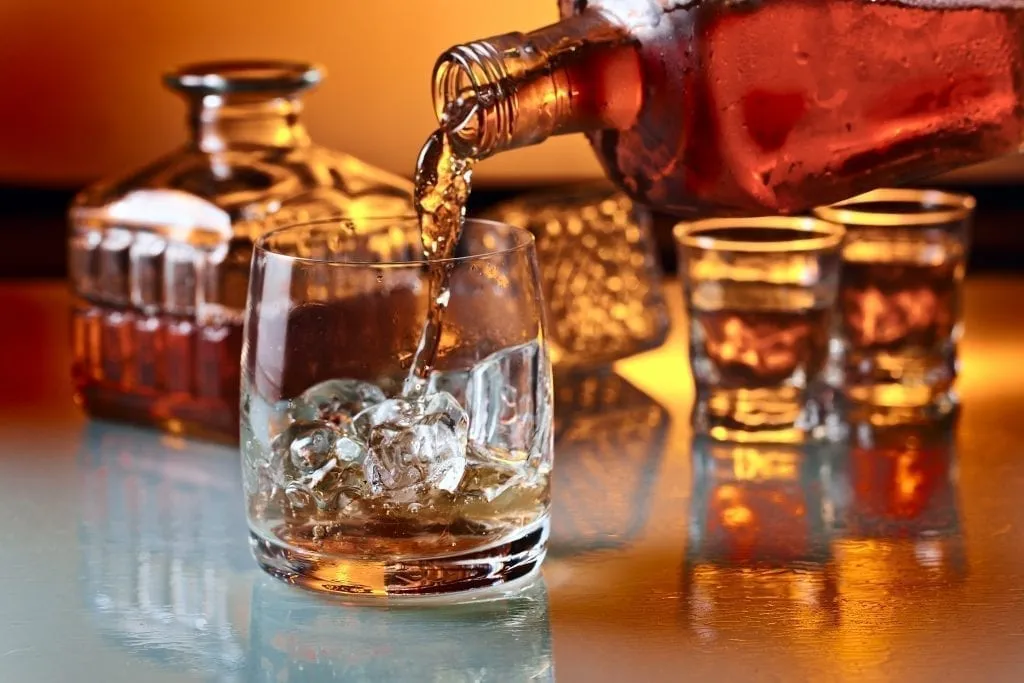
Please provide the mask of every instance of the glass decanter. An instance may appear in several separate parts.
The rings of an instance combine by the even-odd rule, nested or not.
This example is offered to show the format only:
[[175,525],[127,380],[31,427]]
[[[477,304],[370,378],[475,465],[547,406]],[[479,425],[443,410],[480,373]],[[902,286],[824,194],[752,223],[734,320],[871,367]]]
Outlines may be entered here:
[[76,198],[70,211],[69,261],[75,302],[73,309],[73,376],[76,400],[92,416],[156,425],[168,431],[230,441],[237,440],[242,316],[246,298],[252,243],[261,233],[276,226],[342,213],[352,216],[397,215],[411,211],[411,183],[353,158],[312,144],[301,120],[301,95],[324,77],[321,69],[310,64],[276,61],[194,63],[167,75],[164,82],[187,100],[190,137],[184,146],[133,173],[89,187]]

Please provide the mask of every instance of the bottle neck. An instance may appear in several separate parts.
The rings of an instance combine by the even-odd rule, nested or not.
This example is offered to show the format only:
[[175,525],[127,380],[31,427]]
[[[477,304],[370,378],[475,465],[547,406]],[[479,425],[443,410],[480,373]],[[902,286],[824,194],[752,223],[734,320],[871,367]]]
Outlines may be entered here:
[[193,145],[205,153],[215,153],[231,149],[275,148],[279,149],[300,147],[309,144],[309,137],[300,120],[302,104],[297,97],[281,97],[265,98],[206,94],[190,100],[188,116]]
[[482,159],[501,151],[540,143],[550,136],[610,128],[627,129],[635,120],[642,102],[640,63],[633,41],[623,29],[597,10],[590,9],[560,22],[526,34],[510,33],[452,48],[440,57],[434,69],[434,105],[439,119],[447,128],[459,153]]

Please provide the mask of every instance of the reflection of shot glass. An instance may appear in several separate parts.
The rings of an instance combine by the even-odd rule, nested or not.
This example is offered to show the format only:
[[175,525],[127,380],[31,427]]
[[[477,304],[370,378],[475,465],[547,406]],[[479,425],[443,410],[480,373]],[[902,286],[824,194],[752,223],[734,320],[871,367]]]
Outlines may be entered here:
[[[867,422],[851,423],[849,449],[832,457],[827,499],[833,512],[832,553],[843,593],[840,609],[844,625],[858,630],[896,623],[895,614],[912,613],[924,622],[942,620],[944,605],[933,598],[937,594],[948,594],[966,579],[970,571],[957,499],[955,438],[956,412],[939,420],[914,424],[876,425]],[[890,640],[889,631],[884,628],[875,638]]]
[[852,403],[871,406],[873,412],[930,416],[949,412],[957,401],[953,389],[957,373],[957,346],[961,333],[960,302],[970,223],[975,203],[969,196],[936,191],[881,189],[816,211],[818,217],[844,225],[847,229],[840,289],[836,384],[841,383]]
[[548,334],[553,361],[557,368],[591,366],[613,361],[662,345],[669,330],[669,315],[663,294],[662,274],[655,252],[649,211],[608,187],[598,184],[535,193],[500,205],[491,214],[500,221],[528,229],[535,237],[543,291],[548,313]]
[[[418,223],[412,218],[317,221],[269,232],[257,243],[253,261],[242,366],[242,437],[243,471],[253,552],[265,570],[292,583],[328,592],[402,595],[456,591],[502,583],[532,573],[543,559],[548,532],[549,476],[552,460],[552,396],[541,299],[532,238],[527,231],[498,223],[467,220],[454,257],[424,268]],[[430,281],[437,268],[445,268],[449,286],[439,345],[427,376],[406,382],[424,327]]]
[[879,426],[864,422],[852,424],[848,454],[833,460],[831,494],[835,509],[835,527],[840,534],[857,538],[934,538],[956,535],[960,527],[956,494],[955,421],[952,416],[934,422]]
[[819,454],[790,446],[761,446],[728,444],[697,438],[693,445],[694,488],[690,520],[690,545],[693,557],[709,563],[742,566],[788,566],[807,562],[822,563],[827,559],[828,547],[823,501],[823,464]]
[[679,224],[675,230],[690,327],[689,343],[691,367],[697,390],[692,418],[694,429],[720,441],[800,443],[806,439],[828,436],[837,428],[825,375],[828,354],[831,314],[837,291],[843,228],[811,218],[766,217],[762,218],[711,219]]
[[[727,444],[696,436],[692,445],[693,478],[686,552],[682,580],[687,622],[703,641],[749,638],[761,628],[774,635],[799,631],[814,637],[829,626],[836,587],[831,569],[825,498],[825,453],[814,448],[777,445]],[[736,620],[736,613],[746,613],[750,619]],[[757,611],[764,608],[764,619]]]

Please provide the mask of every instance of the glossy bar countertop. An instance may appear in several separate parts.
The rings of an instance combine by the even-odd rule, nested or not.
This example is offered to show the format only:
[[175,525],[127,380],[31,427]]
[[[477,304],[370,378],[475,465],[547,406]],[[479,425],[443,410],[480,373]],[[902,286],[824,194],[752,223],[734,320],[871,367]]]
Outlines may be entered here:
[[676,330],[664,348],[617,364],[616,374],[577,380],[559,379],[552,540],[541,578],[508,600],[418,607],[351,606],[306,593],[263,576],[249,557],[236,450],[85,419],[71,402],[65,288],[59,283],[0,283],[0,576],[0,681],[154,681],[685,681],[1024,681],[1024,317],[1024,279],[968,279],[961,393],[964,408],[957,424],[886,436],[856,429],[854,445],[803,450],[716,447],[693,440],[687,423],[691,393],[678,291],[669,285]]

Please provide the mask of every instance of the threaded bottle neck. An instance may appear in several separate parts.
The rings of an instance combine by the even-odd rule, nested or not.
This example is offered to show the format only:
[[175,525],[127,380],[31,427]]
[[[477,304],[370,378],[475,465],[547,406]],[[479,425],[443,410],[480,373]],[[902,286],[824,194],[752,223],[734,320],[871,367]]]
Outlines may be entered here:
[[441,125],[447,129],[455,143],[465,145],[459,152],[472,157],[480,158],[512,146],[518,118],[519,99],[515,83],[505,61],[502,49],[515,47],[522,43],[522,34],[510,34],[453,47],[440,58],[434,72],[434,102],[436,114]]
[[625,128],[635,120],[642,100],[639,60],[628,34],[599,12],[589,10],[577,16],[527,34],[511,33],[453,47],[440,57],[434,69],[434,105],[439,121],[448,131],[459,153],[481,159],[504,150],[536,144],[554,135],[612,127]]

